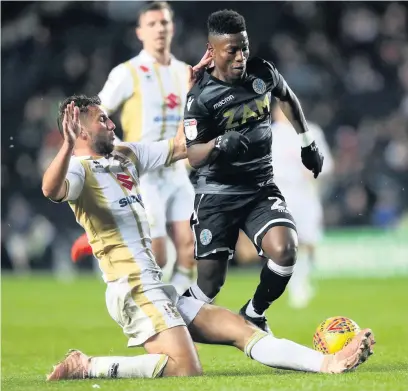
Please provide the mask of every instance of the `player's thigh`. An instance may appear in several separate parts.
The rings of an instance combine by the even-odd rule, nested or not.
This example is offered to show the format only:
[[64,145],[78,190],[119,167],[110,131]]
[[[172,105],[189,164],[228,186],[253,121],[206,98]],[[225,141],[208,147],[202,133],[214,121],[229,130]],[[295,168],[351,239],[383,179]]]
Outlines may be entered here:
[[128,338],[128,347],[141,346],[150,338],[166,330],[181,326],[185,326],[185,322],[177,310],[175,305],[178,296],[173,286],[165,284],[161,282],[158,275],[153,272],[142,273],[142,277],[138,276],[125,277],[107,284],[106,297],[106,302],[109,313],[114,320],[122,327],[123,332]]
[[241,219],[238,208],[234,206],[235,197],[230,195],[206,194],[199,194],[195,196],[194,210],[190,220],[190,224],[194,235],[194,255],[197,260],[204,259],[213,259],[217,258],[230,259],[233,255],[238,238]]
[[[271,247],[280,250],[288,241],[297,247],[297,242],[296,223],[282,195],[276,185],[274,185],[261,191],[250,207],[250,211],[247,216],[243,230],[252,241],[261,256],[266,251],[264,237],[268,235],[268,251]],[[280,228],[273,231],[275,235],[270,234],[275,226]]]
[[237,314],[230,311],[224,308],[212,305],[205,304],[201,309],[193,321],[188,326],[192,337],[195,342],[210,344],[217,344],[235,346],[243,351],[245,346],[250,339],[259,329]]
[[146,179],[144,181],[142,177],[140,190],[150,229],[151,239],[166,237],[167,234],[166,229],[166,202],[165,195],[160,191],[160,187],[151,183],[151,182]]
[[172,189],[171,194],[166,206],[166,221],[168,224],[174,222],[185,221],[189,221],[192,211],[193,213],[195,195],[193,186],[192,186],[187,177],[186,176],[185,181],[183,181]]

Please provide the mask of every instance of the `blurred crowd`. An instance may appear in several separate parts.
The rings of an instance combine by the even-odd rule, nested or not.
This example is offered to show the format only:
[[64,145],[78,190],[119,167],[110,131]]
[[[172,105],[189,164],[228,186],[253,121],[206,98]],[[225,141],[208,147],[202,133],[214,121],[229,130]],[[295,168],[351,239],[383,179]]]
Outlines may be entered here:
[[[394,229],[408,211],[408,5],[402,2],[198,2],[174,2],[176,32],[172,52],[180,59],[192,64],[198,61],[206,48],[206,16],[217,9],[234,8],[246,17],[252,53],[274,62],[289,84],[300,98],[308,119],[319,124],[323,129],[335,159],[335,171],[323,194],[326,227],[370,226]],[[141,47],[134,34],[135,20],[140,3],[115,1],[97,2],[60,2],[2,2],[2,141],[1,145],[2,203],[2,267],[10,256],[23,270],[28,260],[36,267],[43,268],[65,248],[68,252],[70,242],[80,231],[66,205],[51,209],[41,193],[41,175],[58,150],[61,140],[56,124],[56,111],[60,100],[73,93],[98,94],[111,68],[137,54]]]

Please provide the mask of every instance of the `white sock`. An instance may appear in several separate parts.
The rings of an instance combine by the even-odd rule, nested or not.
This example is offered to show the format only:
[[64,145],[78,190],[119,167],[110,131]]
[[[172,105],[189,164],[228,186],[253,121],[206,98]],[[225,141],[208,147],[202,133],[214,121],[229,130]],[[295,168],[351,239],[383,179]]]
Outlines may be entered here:
[[309,348],[286,339],[279,339],[261,331],[255,333],[246,346],[244,350],[247,356],[265,365],[276,368],[312,372],[320,372],[325,355],[322,353]]
[[205,302],[205,303],[209,304],[213,302],[214,298],[210,298],[207,296],[205,294],[198,286],[197,283],[194,283],[190,288],[189,290],[191,295],[198,300]]
[[251,299],[245,311],[247,315],[253,318],[260,318],[264,316],[265,312],[262,314],[260,314],[256,313],[252,303],[252,299]]
[[184,267],[181,266],[177,266],[173,275],[170,282],[176,289],[179,295],[180,294],[181,295],[191,286],[194,273],[192,269],[188,269]]
[[146,354],[132,357],[118,356],[92,357],[90,362],[89,377],[92,378],[151,378],[160,377],[168,361],[168,356],[161,354]]

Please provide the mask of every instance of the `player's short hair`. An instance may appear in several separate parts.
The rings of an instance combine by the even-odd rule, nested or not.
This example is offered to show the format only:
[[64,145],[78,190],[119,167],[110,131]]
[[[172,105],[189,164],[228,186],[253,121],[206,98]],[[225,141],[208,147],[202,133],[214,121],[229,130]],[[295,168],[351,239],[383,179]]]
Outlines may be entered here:
[[64,116],[64,111],[68,104],[74,101],[75,106],[79,108],[80,112],[83,113],[88,112],[89,107],[93,106],[97,106],[101,105],[101,101],[99,96],[95,96],[89,97],[85,95],[81,94],[82,95],[73,95],[67,98],[63,101],[59,105],[57,122],[59,131],[63,136],[63,131],[62,124]]
[[244,17],[236,11],[230,10],[225,9],[225,10],[216,11],[210,15],[207,22],[208,32],[209,35],[213,35],[234,34],[246,31],[246,25]]
[[164,1],[148,1],[143,4],[139,10],[137,18],[137,24],[139,27],[141,16],[143,15],[150,11],[154,11],[163,10],[167,9],[170,13],[172,20],[173,18],[174,12],[172,8],[168,2]]

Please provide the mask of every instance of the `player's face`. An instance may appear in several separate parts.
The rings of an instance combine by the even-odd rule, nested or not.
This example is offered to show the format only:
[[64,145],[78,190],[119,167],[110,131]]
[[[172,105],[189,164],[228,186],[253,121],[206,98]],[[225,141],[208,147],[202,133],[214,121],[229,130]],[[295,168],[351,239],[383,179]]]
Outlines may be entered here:
[[159,51],[169,50],[173,36],[174,30],[174,26],[170,12],[167,8],[162,10],[155,10],[149,11],[141,15],[139,22],[139,26],[136,30],[136,34],[146,50]]
[[105,110],[100,107],[90,107],[87,114],[87,118],[86,129],[91,149],[98,155],[106,155],[112,152],[114,148],[114,141],[115,135],[114,131],[116,127],[112,120],[108,116]]
[[244,76],[246,69],[246,63],[249,56],[249,43],[246,31],[235,34],[227,34],[214,37],[211,44],[213,48],[213,58],[215,66],[220,73],[224,75],[227,80],[236,80],[240,79]]

